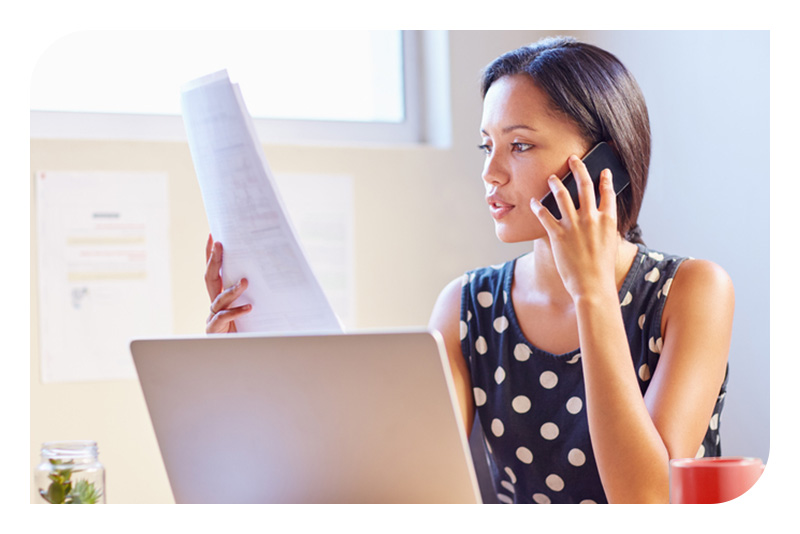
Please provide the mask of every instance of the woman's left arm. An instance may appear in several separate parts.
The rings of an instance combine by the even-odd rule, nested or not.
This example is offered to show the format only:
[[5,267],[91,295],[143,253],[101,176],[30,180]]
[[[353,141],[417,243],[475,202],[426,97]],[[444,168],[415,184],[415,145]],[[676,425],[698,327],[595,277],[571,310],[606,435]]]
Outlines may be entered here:
[[688,259],[679,269],[673,280],[662,318],[662,343],[660,359],[643,400],[641,395],[620,315],[608,313],[609,305],[618,307],[618,298],[601,305],[600,299],[585,299],[577,303],[582,359],[586,385],[587,413],[594,452],[608,502],[669,502],[669,459],[695,456],[705,435],[724,378],[730,342],[734,301],[732,284],[727,274],[713,263]]
[[669,458],[694,457],[702,442],[724,375],[731,335],[733,306],[733,289],[727,274],[712,263],[696,260],[686,260],[674,278],[662,317],[662,345],[660,359],[645,397],[641,395],[621,314],[608,312],[619,309],[614,273],[617,244],[615,197],[608,171],[602,173],[600,208],[595,208],[593,185],[582,163],[575,158],[569,162],[579,186],[581,209],[576,211],[565,188],[555,180],[551,184],[563,218],[557,222],[536,200],[531,204],[548,233],[559,273],[574,301],[578,322],[586,395],[586,408],[593,450],[608,502],[669,502]]
[[644,398],[645,404],[671,458],[695,457],[706,433],[725,375],[731,338],[734,309],[734,291],[732,281],[724,270],[712,262],[701,260],[685,260],[674,276],[662,317],[661,331],[663,337],[660,359]]

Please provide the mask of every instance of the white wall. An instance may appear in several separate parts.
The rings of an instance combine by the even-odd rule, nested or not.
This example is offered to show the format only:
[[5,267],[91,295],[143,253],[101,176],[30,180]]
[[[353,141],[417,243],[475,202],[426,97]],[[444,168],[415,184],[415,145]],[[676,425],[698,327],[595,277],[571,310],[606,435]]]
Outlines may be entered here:
[[[690,34],[666,32],[453,32],[450,36],[452,147],[351,148],[264,146],[274,173],[313,173],[350,174],[354,180],[356,236],[357,327],[424,325],[441,286],[468,268],[499,262],[527,250],[527,246],[498,244],[484,203],[480,174],[482,157],[477,149],[480,106],[478,83],[480,69],[500,53],[545,36],[570,33],[610,49],[626,62],[641,84],[650,107],[654,136],[653,164],[641,220],[645,239],[651,246],[673,252],[712,259],[727,269],[737,287],[737,307],[728,402],[722,421],[723,453],[768,456],[769,281],[768,244],[769,225],[768,34]],[[171,496],[138,384],[134,381],[42,385],[39,380],[37,272],[31,271],[31,346],[30,409],[31,469],[38,460],[38,447],[43,441],[86,436],[98,440],[108,473],[108,502],[170,502]],[[181,143],[31,140],[31,185],[36,170],[117,170],[169,172],[171,207],[170,229],[175,333],[202,333],[208,303],[202,281],[203,248],[208,229],[187,146]],[[36,266],[35,207],[31,203],[31,265]],[[77,411],[72,406],[90,406],[94,409]]]

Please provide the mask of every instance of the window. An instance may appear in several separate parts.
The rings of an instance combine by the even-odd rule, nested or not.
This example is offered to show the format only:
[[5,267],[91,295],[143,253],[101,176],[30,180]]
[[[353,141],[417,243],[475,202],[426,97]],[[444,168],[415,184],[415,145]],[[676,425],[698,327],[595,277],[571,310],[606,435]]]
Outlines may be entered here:
[[295,143],[416,142],[421,140],[417,32],[385,31],[172,31],[91,31],[72,34],[56,42],[42,55],[33,73],[31,91],[31,137],[116,138],[160,140],[185,140],[180,111],[180,87],[184,82],[226,68],[233,83],[238,83],[262,141]]

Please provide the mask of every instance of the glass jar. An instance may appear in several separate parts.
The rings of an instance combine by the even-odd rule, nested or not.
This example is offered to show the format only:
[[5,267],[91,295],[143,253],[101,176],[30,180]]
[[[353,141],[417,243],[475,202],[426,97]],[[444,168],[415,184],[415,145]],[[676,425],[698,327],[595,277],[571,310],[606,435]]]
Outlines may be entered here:
[[43,444],[41,450],[41,463],[37,466],[34,477],[39,503],[64,504],[94,504],[105,503],[105,469],[98,459],[98,448],[95,441],[80,440],[74,441],[48,442]]

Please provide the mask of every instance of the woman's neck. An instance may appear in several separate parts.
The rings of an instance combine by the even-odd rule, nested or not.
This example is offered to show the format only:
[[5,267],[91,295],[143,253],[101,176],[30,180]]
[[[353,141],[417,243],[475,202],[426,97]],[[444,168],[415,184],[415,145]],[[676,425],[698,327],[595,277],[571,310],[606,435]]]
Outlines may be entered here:
[[[572,306],[572,298],[564,285],[557,269],[551,245],[548,238],[544,237],[535,241],[532,253],[523,258],[519,280],[527,290],[557,305]],[[638,250],[638,247],[619,236],[619,241],[617,257],[615,268],[615,281],[618,291],[622,285]]]

